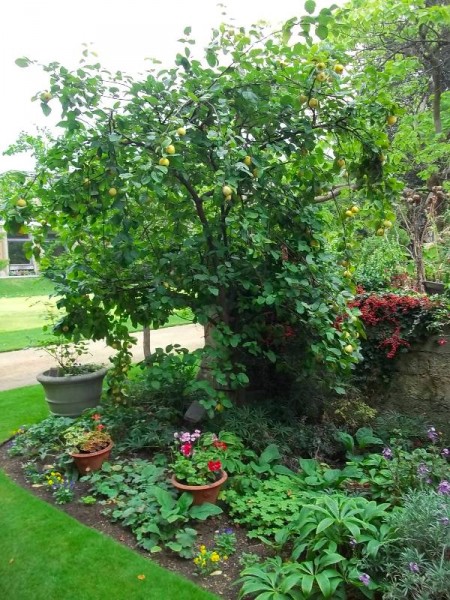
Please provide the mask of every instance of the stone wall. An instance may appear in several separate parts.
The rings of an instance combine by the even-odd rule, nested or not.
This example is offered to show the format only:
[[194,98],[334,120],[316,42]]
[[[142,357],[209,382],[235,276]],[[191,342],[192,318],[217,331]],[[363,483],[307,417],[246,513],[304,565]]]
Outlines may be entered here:
[[383,394],[378,394],[373,404],[381,412],[392,410],[411,415],[424,416],[429,424],[450,435],[450,327],[444,331],[444,335],[432,336],[422,343],[418,343],[412,346],[409,352],[400,355],[396,360],[393,366],[394,372],[391,380]]

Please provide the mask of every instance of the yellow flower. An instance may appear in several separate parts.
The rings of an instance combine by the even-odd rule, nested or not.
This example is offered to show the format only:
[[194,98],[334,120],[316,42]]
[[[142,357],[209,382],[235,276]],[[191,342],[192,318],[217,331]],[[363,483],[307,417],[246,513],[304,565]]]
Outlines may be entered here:
[[224,561],[228,560],[228,556],[226,555],[224,555],[223,558],[223,560],[226,560]]
[[220,559],[220,555],[216,552],[212,552],[211,557],[210,555],[210,560],[213,562],[218,562]]
[[206,547],[205,545],[201,545],[200,548],[200,552],[202,555],[206,554]]
[[53,485],[53,480],[49,479],[48,481],[48,485]]
[[200,564],[201,560],[199,557],[196,557],[193,562],[197,565]]

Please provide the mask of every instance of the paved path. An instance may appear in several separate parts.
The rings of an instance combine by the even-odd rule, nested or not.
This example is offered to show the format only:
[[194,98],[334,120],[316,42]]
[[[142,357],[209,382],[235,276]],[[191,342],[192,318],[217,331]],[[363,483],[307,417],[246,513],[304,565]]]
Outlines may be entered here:
[[[26,349],[17,351],[0,353],[0,390],[6,390],[36,384],[36,375],[54,365],[54,360],[41,349]],[[158,347],[164,348],[169,345],[177,343],[186,348],[192,350],[203,346],[204,342],[203,328],[198,325],[187,325],[177,326],[151,331],[151,347],[152,351]],[[108,357],[114,354],[114,350],[101,341],[89,343],[89,355],[79,362],[93,362],[109,365]],[[132,333],[138,340],[133,350],[133,358],[136,363],[143,359],[142,333]]]

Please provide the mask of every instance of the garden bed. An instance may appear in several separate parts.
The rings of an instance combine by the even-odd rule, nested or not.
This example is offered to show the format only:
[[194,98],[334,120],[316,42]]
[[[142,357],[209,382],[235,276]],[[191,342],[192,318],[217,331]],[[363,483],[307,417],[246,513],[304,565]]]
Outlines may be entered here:
[[105,534],[131,549],[150,559],[166,569],[177,573],[193,581],[198,585],[227,600],[236,600],[239,589],[231,584],[237,579],[242,568],[238,558],[244,553],[255,553],[261,556],[267,555],[267,550],[263,544],[247,538],[244,530],[232,523],[225,513],[197,524],[198,538],[199,543],[209,547],[213,546],[214,535],[219,531],[230,528],[235,532],[237,541],[237,552],[230,557],[226,563],[222,563],[216,575],[200,576],[195,573],[192,561],[186,560],[179,557],[171,552],[165,551],[151,555],[136,544],[136,539],[129,529],[118,523],[113,523],[103,513],[105,505],[99,502],[88,505],[84,504],[80,499],[89,493],[90,483],[82,481],[77,481],[74,487],[75,497],[72,502],[57,505],[48,487],[44,485],[32,485],[26,480],[22,467],[23,459],[19,457],[11,457],[7,455],[8,442],[0,446],[0,466],[14,482],[26,489],[40,499],[51,504],[84,524]]
[[[234,600],[241,594],[244,598],[276,599],[288,585],[295,588],[287,598],[397,599],[416,596],[404,595],[402,575],[409,590],[420,585],[432,600],[444,600],[450,568],[448,542],[450,515],[450,451],[439,431],[430,426],[420,438],[403,435],[398,427],[376,430],[364,426],[352,434],[341,430],[335,436],[342,449],[342,462],[333,462],[322,457],[303,458],[281,453],[273,442],[261,450],[250,450],[242,438],[229,431],[188,431],[170,426],[153,431],[147,421],[129,417],[154,441],[145,441],[128,425],[124,429],[122,412],[119,421],[113,406],[100,413],[90,410],[76,420],[53,416],[34,426],[20,428],[12,441],[0,447],[0,465],[15,482],[87,525],[98,530],[171,571],[183,575],[219,597]],[[110,424],[115,444],[111,458],[98,470],[79,480],[71,458],[73,445],[103,439]],[[216,506],[211,504],[195,505],[190,493],[178,494],[169,480],[172,474],[193,487],[215,482],[224,470],[229,478]]]

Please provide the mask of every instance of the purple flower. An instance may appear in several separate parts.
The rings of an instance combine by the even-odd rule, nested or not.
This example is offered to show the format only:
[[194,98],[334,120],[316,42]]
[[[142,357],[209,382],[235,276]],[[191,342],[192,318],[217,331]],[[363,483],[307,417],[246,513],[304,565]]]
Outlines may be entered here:
[[367,586],[370,584],[371,580],[370,576],[368,574],[364,573],[363,572],[360,576],[359,574],[359,579],[363,584],[363,585]]
[[450,520],[449,517],[444,517],[439,520],[439,522],[443,525],[448,525],[450,524]]
[[229,535],[233,534],[233,529],[231,528],[225,528],[223,532],[225,534]]
[[450,494],[450,482],[446,480],[444,480],[439,483],[438,490],[437,490],[439,494],[448,495]]
[[419,573],[420,569],[418,564],[414,562],[410,562],[409,565],[409,570],[413,573]]
[[[424,478],[429,474],[430,470],[425,463],[420,463],[417,469],[417,473],[419,477]],[[428,479],[427,477],[427,481],[428,483]]]
[[357,544],[357,540],[356,542],[355,538],[351,538],[349,542],[349,545],[353,548],[355,548]]
[[382,455],[385,459],[390,460],[393,458],[393,454],[391,449],[389,447],[385,447],[382,452]]
[[427,432],[427,436],[433,443],[439,440],[439,436],[434,427],[430,427]]
[[441,456],[444,458],[446,458],[450,457],[450,450],[448,448],[444,448],[441,452]]

